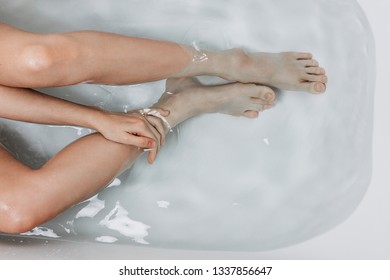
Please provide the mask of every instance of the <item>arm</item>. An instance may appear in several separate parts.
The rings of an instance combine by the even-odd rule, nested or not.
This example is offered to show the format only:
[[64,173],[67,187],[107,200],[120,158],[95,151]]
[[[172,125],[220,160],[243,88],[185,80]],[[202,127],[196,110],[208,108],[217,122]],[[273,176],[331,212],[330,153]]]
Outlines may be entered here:
[[[58,125],[73,125],[91,128],[100,132],[103,136],[112,141],[124,144],[133,145],[143,148],[152,148],[164,140],[159,138],[165,133],[160,133],[161,128],[157,125],[152,125],[139,114],[135,113],[121,114],[105,112],[94,108],[77,104],[42,94],[33,90],[0,86],[0,117],[10,119],[28,122]],[[161,111],[165,115],[168,113]]]
[[23,89],[0,86],[0,117],[15,120],[36,123],[58,125],[74,125],[96,129],[95,124],[97,119],[101,118],[102,112],[90,107],[76,104],[42,94],[33,90],[27,89]]

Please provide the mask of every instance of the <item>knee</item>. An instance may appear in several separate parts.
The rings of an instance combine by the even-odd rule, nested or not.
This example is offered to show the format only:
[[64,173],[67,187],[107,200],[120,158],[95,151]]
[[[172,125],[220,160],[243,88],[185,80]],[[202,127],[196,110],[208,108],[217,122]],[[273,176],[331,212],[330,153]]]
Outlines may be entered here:
[[79,49],[75,43],[65,36],[56,34],[45,35],[39,43],[31,43],[23,47],[21,50],[19,58],[19,67],[21,71],[29,75],[35,76],[40,74],[47,75],[52,73],[54,69],[59,69],[67,64],[72,60],[77,59],[79,55]]
[[50,70],[55,62],[55,56],[54,51],[50,46],[43,44],[34,44],[36,45],[31,45],[24,47],[21,53],[19,60],[19,65],[22,71],[27,73],[31,75],[32,74],[38,74]]
[[0,204],[0,218],[1,216],[0,225],[0,232],[11,234],[17,234],[29,231],[38,225],[35,221],[33,214],[34,213],[30,211],[23,205],[18,204],[18,202],[14,203],[1,201]]
[[[34,197],[31,192],[34,188],[34,184],[33,180],[29,182],[27,181],[17,180],[19,182],[11,182],[11,186],[7,186],[7,188],[0,192],[0,232],[11,234],[16,234],[28,231],[39,225],[39,212],[40,210],[32,197]],[[2,189],[0,185],[0,190]]]
[[38,224],[35,224],[33,220],[30,216],[31,214],[23,210],[22,207],[18,208],[19,207],[12,207],[8,209],[2,209],[0,215],[1,219],[0,224],[0,232],[11,234],[17,234],[26,232],[34,228]]

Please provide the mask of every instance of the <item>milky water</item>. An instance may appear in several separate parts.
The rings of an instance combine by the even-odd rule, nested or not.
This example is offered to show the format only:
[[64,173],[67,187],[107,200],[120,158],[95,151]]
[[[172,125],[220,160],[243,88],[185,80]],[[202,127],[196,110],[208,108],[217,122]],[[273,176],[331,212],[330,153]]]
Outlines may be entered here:
[[[261,114],[259,119],[251,120],[223,115],[203,115],[183,123],[168,136],[167,143],[153,166],[149,166],[144,156],[128,171],[115,180],[109,187],[90,199],[77,205],[54,220],[26,234],[30,236],[172,248],[227,250],[265,250],[294,244],[314,237],[332,228],[347,218],[359,204],[369,184],[371,169],[371,145],[374,86],[374,58],[372,37],[365,18],[356,2],[351,0],[234,0],[148,1],[126,0],[108,1],[1,0],[0,20],[31,31],[50,32],[84,29],[95,29],[151,38],[163,39],[215,49],[243,47],[250,51],[311,51],[327,70],[329,82],[326,95],[312,95],[300,92],[278,92],[278,106]],[[93,131],[85,128],[48,126],[0,120],[0,139],[23,161],[33,166],[39,166],[68,143]],[[164,81],[139,85],[123,86],[83,85],[44,90],[44,92],[81,103],[121,112],[152,105],[164,91]],[[221,82],[204,76],[201,81],[208,83]]]

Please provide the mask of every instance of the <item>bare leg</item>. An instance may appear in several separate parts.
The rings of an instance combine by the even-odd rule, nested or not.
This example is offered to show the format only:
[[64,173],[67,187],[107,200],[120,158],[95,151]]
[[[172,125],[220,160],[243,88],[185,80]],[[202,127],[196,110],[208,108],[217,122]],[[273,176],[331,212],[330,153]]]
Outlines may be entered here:
[[326,84],[328,80],[324,70],[317,61],[313,59],[312,54],[308,53],[291,52],[277,53],[247,53],[240,49],[233,49],[219,52],[203,51],[197,51],[187,47],[184,47],[189,55],[193,57],[191,63],[176,73],[170,75],[174,77],[195,76],[200,74],[207,75],[217,75],[225,79],[233,81],[238,81],[242,83],[255,83],[270,86],[284,90],[303,91],[314,93],[323,93],[326,89]]
[[[74,142],[64,149],[38,170],[33,170],[14,159],[4,148],[0,146],[0,231],[10,233],[24,232],[42,223],[51,219],[69,207],[89,197],[108,184],[113,178],[132,165],[142,153],[138,148],[109,141],[99,134],[92,134]],[[256,117],[258,111],[271,107],[275,99],[275,93],[270,89],[262,86],[233,84],[225,86],[213,87],[203,87],[188,79],[168,80],[167,90],[175,93],[171,95],[165,94],[156,106],[171,110],[171,114],[166,118],[173,126],[197,114],[208,112],[219,112],[250,117]],[[186,111],[190,102],[192,110]],[[240,96],[235,92],[240,91]]]
[[189,77],[199,75],[214,75],[233,81],[262,84],[284,89],[306,91],[316,93],[324,92],[327,79],[325,72],[309,53],[282,53],[278,54],[262,53],[246,54],[242,50],[236,49],[218,52],[205,51],[200,53],[191,48],[174,43],[154,40],[149,40],[108,33],[92,31],[85,31],[57,34],[37,34],[25,32],[5,25],[0,25],[0,53],[7,54],[0,58],[1,71],[0,84],[15,87],[41,87],[70,85],[84,82],[110,84],[130,84],[163,79],[167,77]]
[[0,84],[8,86],[32,88],[54,86],[62,86],[88,82],[106,84],[130,84],[163,79],[170,74],[179,70],[189,63],[190,59],[183,49],[176,43],[130,37],[117,34],[93,31],[84,31],[56,34],[39,34],[27,32],[8,26],[0,24],[0,53],[4,54],[0,59],[1,70]]
[[167,118],[168,121],[173,127],[184,120],[203,113],[222,113],[237,116],[243,116],[249,118],[256,118],[261,111],[272,108],[276,98],[274,91],[268,87],[252,84],[243,84],[239,83],[217,86],[203,86],[193,78],[180,78],[176,79],[168,79],[166,87],[167,91],[155,106],[161,108],[168,110],[171,112]]
[[41,169],[33,170],[14,159],[10,154],[0,147],[0,232],[15,233],[23,232],[51,219],[66,209],[92,195],[107,184],[128,165],[132,164],[141,153],[136,147],[119,144],[107,140],[99,134],[94,134],[76,141],[64,149],[45,165]]

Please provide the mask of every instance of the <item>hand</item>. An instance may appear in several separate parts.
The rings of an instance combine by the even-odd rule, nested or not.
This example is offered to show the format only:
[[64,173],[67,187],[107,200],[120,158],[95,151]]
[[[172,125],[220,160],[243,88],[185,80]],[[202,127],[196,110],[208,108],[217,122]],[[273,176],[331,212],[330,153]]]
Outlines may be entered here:
[[[168,131],[168,128],[160,118],[150,115],[146,115],[145,117],[149,123],[151,125],[158,131],[161,136],[161,141],[159,142],[162,147],[165,143],[165,136]],[[159,150],[160,146],[158,146],[157,149],[152,149],[149,154],[148,157],[148,161],[151,165],[153,163],[156,157]],[[163,117],[165,117],[170,114],[168,110],[167,112],[169,113],[165,115],[161,114],[161,111],[162,110],[157,110],[153,108],[154,111],[158,111]]]
[[[165,141],[165,132],[164,125],[160,119],[152,117],[147,117],[147,119],[137,111],[132,111],[126,114],[122,113],[116,113],[102,112],[101,117],[97,119],[94,128],[102,134],[107,139],[121,144],[132,145],[145,149],[151,149],[148,158],[148,163],[153,163],[157,155],[160,145],[163,145]],[[153,109],[158,111],[161,115],[165,117],[169,115],[169,111],[161,109],[153,108]]]

